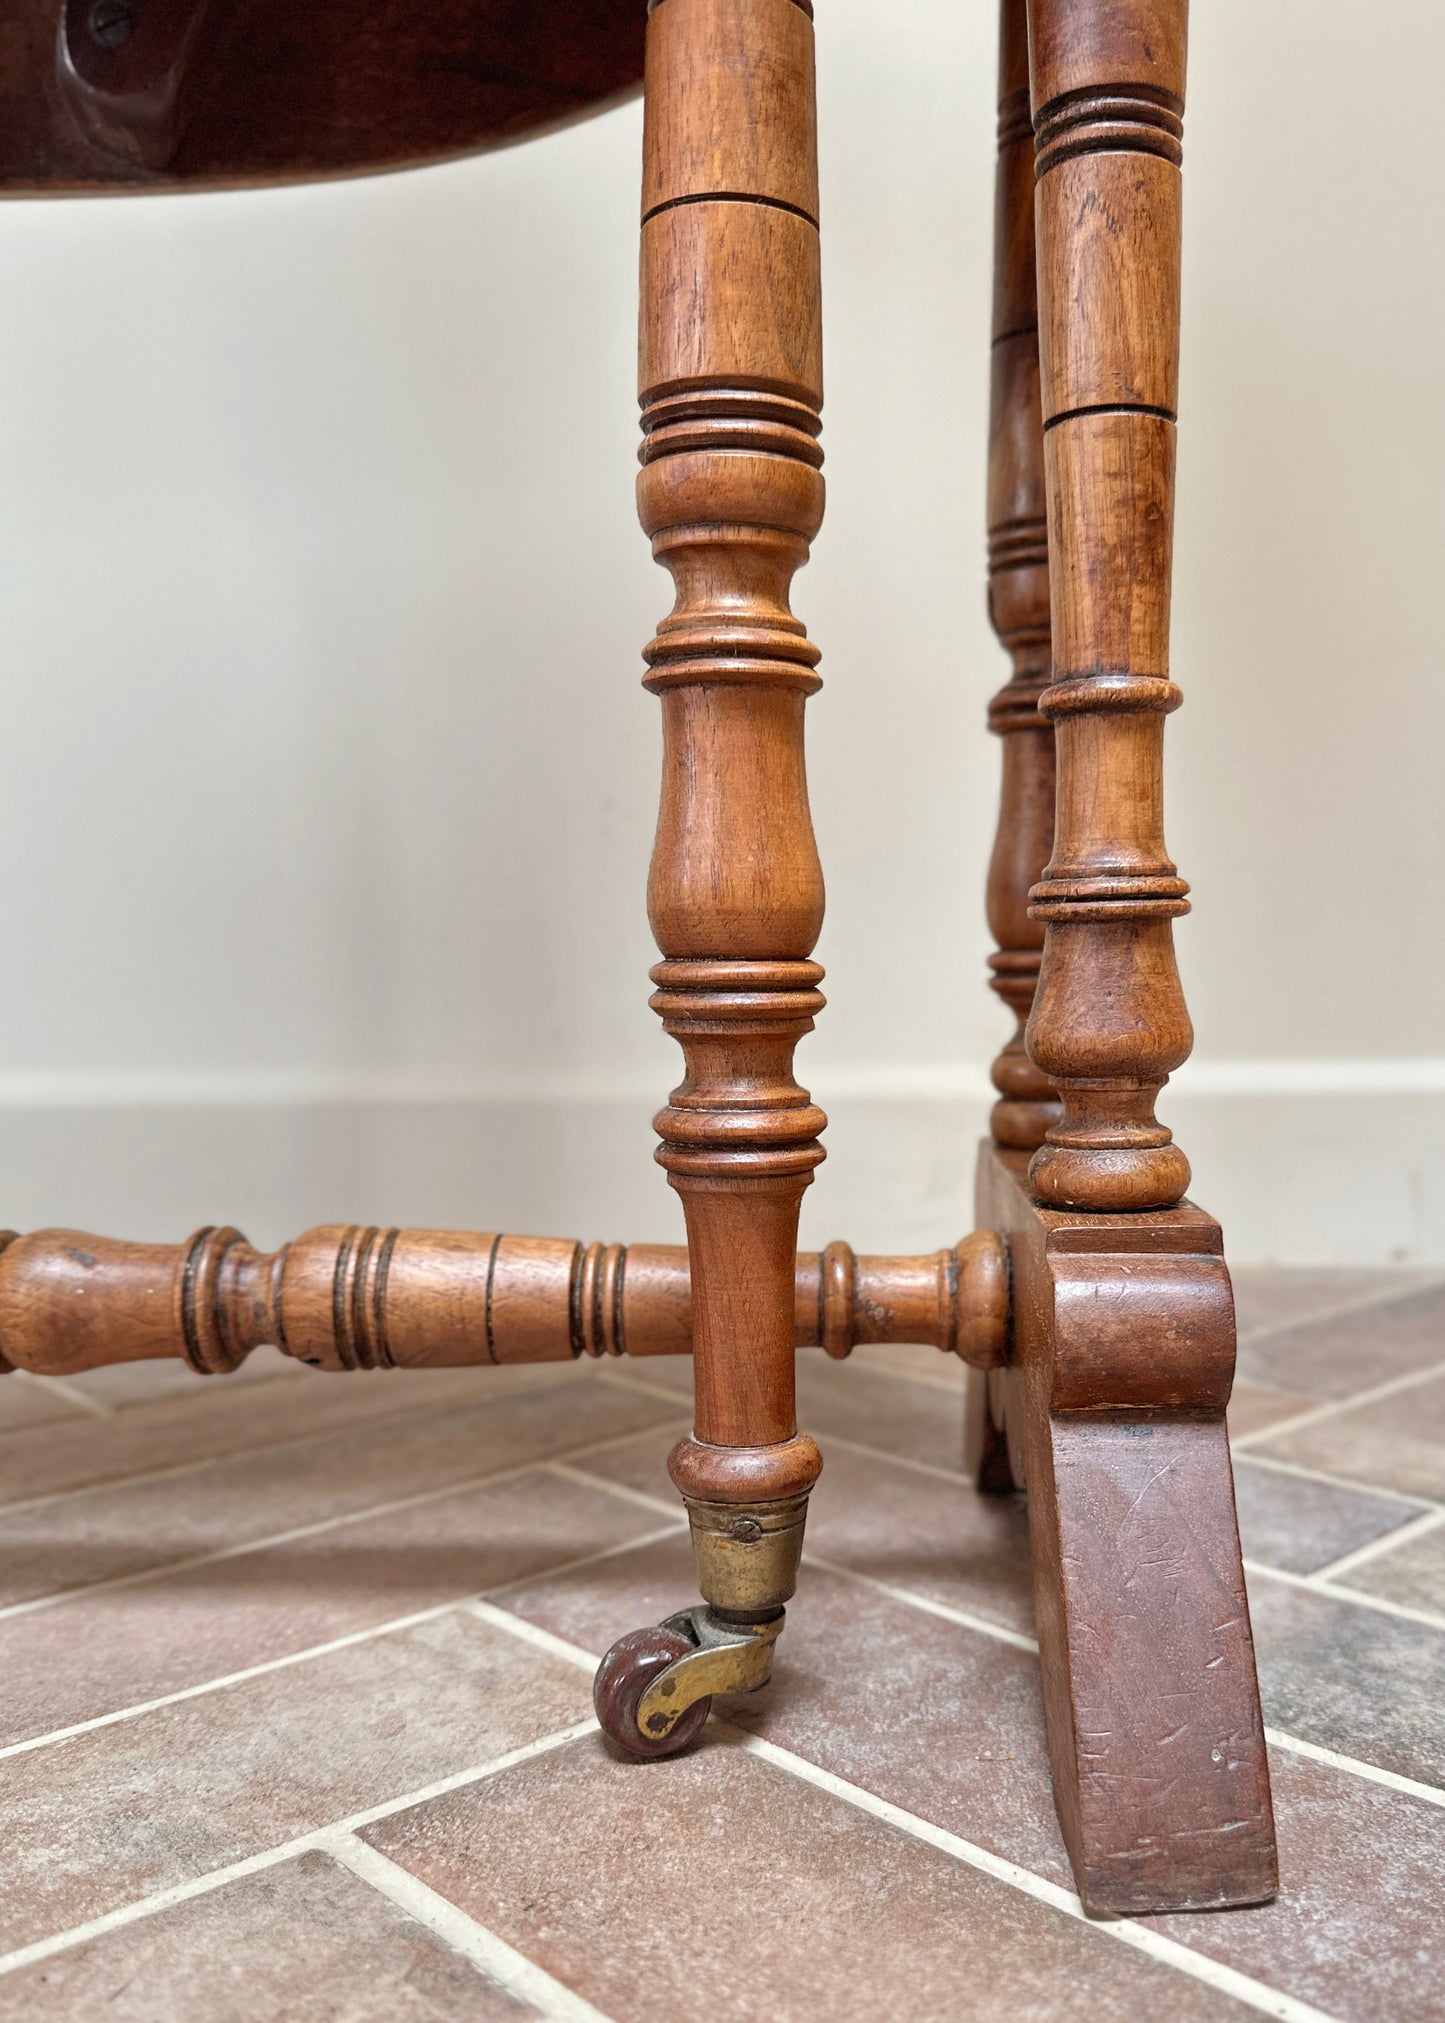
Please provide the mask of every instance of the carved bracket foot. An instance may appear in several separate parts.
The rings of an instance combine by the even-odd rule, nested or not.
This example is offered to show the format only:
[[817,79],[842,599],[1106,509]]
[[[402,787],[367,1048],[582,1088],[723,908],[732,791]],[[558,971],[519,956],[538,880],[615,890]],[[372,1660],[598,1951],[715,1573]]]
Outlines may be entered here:
[[1084,1904],[1096,1912],[1140,1914],[1258,1904],[1277,1893],[1276,1853],[1265,1748],[1224,1418],[1235,1362],[1233,1301],[1217,1223],[1190,1204],[1148,1215],[1085,1215],[1044,1210],[1029,1197],[1026,1157],[983,1147],[978,1174],[979,1214],[1007,1236],[1013,1269],[1013,1339],[1009,1369],[975,1382],[975,1466],[1027,1482],[1046,1717],[1058,1812]]

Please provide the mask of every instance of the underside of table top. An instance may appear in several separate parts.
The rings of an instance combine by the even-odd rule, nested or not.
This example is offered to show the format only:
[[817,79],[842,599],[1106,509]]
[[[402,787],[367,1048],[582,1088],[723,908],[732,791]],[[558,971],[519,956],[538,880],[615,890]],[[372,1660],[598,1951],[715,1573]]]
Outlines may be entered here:
[[638,0],[6,0],[0,31],[0,194],[93,194],[283,183],[403,168],[501,146],[589,114],[634,94],[642,77],[645,10]]

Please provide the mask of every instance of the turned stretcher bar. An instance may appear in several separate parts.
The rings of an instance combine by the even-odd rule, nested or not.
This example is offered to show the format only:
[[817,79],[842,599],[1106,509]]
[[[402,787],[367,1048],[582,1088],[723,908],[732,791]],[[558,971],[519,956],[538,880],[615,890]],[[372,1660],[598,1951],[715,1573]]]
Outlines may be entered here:
[[[689,1355],[692,1350],[692,1297],[684,1246],[583,1244],[568,1239],[337,1225],[315,1228],[273,1254],[258,1253],[234,1228],[206,1227],[182,1245],[128,1243],[61,1229],[0,1237],[0,1367],[59,1377],[119,1362],[181,1357],[205,1375],[235,1371],[255,1347],[268,1344],[317,1369],[426,1368],[561,1361],[576,1357]],[[845,1242],[796,1257],[794,1341],[842,1357],[859,1343],[930,1343],[983,1369],[998,1365],[1005,1354],[1008,1316],[1007,1260],[1000,1239],[984,1232],[930,1256],[857,1256]]]

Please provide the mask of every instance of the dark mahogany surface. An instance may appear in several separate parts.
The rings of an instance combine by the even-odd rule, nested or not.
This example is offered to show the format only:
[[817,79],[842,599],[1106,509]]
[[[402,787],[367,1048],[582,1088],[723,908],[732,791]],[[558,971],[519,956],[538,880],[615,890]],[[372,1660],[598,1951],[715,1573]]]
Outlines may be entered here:
[[5,0],[0,23],[0,192],[18,194],[185,188],[290,181],[399,168],[506,144],[629,96],[641,83],[645,19],[640,0],[279,0]]

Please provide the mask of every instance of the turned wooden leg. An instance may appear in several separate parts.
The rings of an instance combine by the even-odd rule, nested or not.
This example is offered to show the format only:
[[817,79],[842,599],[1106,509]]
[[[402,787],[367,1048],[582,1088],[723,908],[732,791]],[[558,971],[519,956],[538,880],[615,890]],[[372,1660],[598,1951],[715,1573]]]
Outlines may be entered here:
[[1061,1113],[1055,1092],[1025,1050],[1025,1026],[1033,1005],[1044,941],[1044,927],[1029,914],[1029,893],[1043,871],[1053,841],[1055,785],[1054,734],[1038,703],[1050,679],[1050,611],[1034,230],[1034,150],[1029,104],[1025,0],[1002,0],[1000,27],[999,144],[995,200],[995,255],[988,490],[989,608],[991,624],[1011,659],[1011,677],[989,706],[989,728],[1002,739],[1003,761],[999,820],[987,884],[987,915],[999,951],[990,959],[993,989],[1015,1015],[1015,1031],[993,1065],[992,1078],[1000,1096],[990,1117],[993,1141],[1004,1148],[1034,1151]]
[[1235,1355],[1232,1299],[1217,1224],[1182,1199],[1189,1166],[1153,1113],[1156,1095],[1192,1043],[1171,941],[1187,890],[1165,852],[1162,821],[1162,723],[1181,698],[1168,676],[1168,637],[1178,336],[1180,181],[1186,11],[1183,0],[1029,0],[1040,342],[1054,670],[1039,707],[1055,726],[1058,778],[1054,852],[1031,898],[1047,937],[1027,1039],[1030,1056],[1058,1091],[1063,1112],[1034,1154],[983,1149],[980,1218],[1009,1238],[1014,1310],[1009,1407],[1025,1452],[1048,1728],[1059,1812],[1083,1900],[1096,1910],[1147,1912],[1256,1903],[1276,1891],[1273,1823],[1224,1419]]
[[[1029,914],[1029,895],[1047,860],[1053,839],[1055,784],[1053,729],[1038,707],[1050,675],[1050,615],[1034,232],[1034,148],[1030,111],[1025,0],[1001,0],[987,516],[990,620],[1011,661],[1011,677],[989,706],[989,727],[1002,741],[1002,781],[999,817],[987,882],[987,917],[998,951],[990,960],[992,987],[1014,1015],[1014,1031],[992,1067],[998,1098],[990,1119],[994,1144],[1008,1149],[1034,1151],[1061,1113],[1055,1092],[1025,1050],[1025,1028],[1034,1000],[1044,939],[1044,927]],[[972,1371],[967,1386],[965,1464],[982,1491],[1000,1494],[1023,1486],[1023,1456],[1017,1436],[1010,1454],[1008,1396],[1015,1379],[1004,1369],[992,1375]]]
[[823,890],[803,775],[803,715],[818,656],[789,607],[789,587],[821,522],[821,334],[811,7],[796,0],[654,0],[649,19],[645,98],[640,397],[643,414],[641,520],[676,587],[676,606],[645,653],[665,728],[662,803],[649,886],[649,915],[662,956],[653,1005],[683,1049],[686,1078],[658,1119],[659,1157],[685,1209],[693,1298],[695,1431],[674,1450],[669,1467],[689,1511],[705,1609],[669,1623],[677,1647],[670,1659],[652,1631],[613,1647],[598,1674],[596,1702],[604,1729],[633,1753],[665,1753],[693,1733],[703,1692],[763,1682],[783,1607],[794,1587],[808,1493],[822,1465],[816,1444],[796,1427],[793,1358],[793,1266],[800,1199],[820,1159],[824,1117],[793,1078],[792,1055],[823,1003],[810,954],[822,924]]

